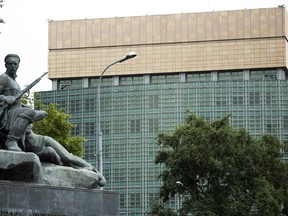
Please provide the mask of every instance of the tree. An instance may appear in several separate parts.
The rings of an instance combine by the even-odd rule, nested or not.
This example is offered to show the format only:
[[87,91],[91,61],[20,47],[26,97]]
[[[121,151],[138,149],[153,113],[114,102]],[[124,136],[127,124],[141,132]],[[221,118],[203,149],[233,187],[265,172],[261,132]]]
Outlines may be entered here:
[[[1,9],[4,5],[4,0],[0,0],[0,7]],[[0,23],[5,23],[5,22],[1,17],[0,19]]]
[[35,133],[52,137],[54,139],[64,146],[67,150],[77,156],[81,157],[83,152],[82,143],[87,140],[80,136],[76,136],[72,137],[71,134],[72,129],[76,127],[76,125],[69,123],[68,120],[70,117],[70,115],[65,113],[63,109],[57,109],[57,105],[52,103],[47,105],[37,103],[37,106],[44,110],[48,113],[46,117],[40,121],[33,123],[33,130]]
[[29,107],[33,109],[34,107],[34,92],[30,93],[32,92],[29,91],[23,95],[21,99],[21,102],[24,106]]
[[160,202],[158,203],[152,203],[151,210],[148,214],[150,216],[177,216],[177,214],[171,209],[167,208],[167,207],[164,202]]
[[[158,144],[160,148],[155,159],[155,163],[164,165],[164,169],[159,176],[163,182],[160,191],[160,198],[165,202],[178,193],[185,198],[179,211],[180,215],[186,215],[190,212],[194,215],[227,215],[231,216],[235,215],[239,216],[256,215],[282,215],[282,207],[287,201],[288,168],[280,151],[281,143],[274,135],[264,135],[258,139],[254,138],[244,129],[233,129],[229,124],[229,115],[223,118],[209,123],[202,118],[194,114],[190,114],[183,125],[178,126],[172,133],[162,133],[157,138]],[[157,210],[157,205],[154,205],[151,211]],[[176,185],[176,181],[180,181],[183,185]]]

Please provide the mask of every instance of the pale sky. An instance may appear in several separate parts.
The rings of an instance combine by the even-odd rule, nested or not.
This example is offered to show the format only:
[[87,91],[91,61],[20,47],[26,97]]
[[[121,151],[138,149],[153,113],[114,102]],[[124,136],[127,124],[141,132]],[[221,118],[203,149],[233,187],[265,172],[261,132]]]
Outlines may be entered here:
[[[99,18],[148,15],[167,14],[186,13],[214,11],[244,9],[276,7],[284,4],[288,7],[288,0],[192,0],[84,0],[80,1],[72,0],[4,0],[4,8],[0,8],[0,17],[5,20],[6,24],[0,24],[0,74],[5,72],[4,57],[9,53],[15,53],[19,55],[21,59],[17,80],[22,88],[30,83],[47,71],[48,47],[48,25],[47,20],[67,20],[91,18]],[[31,91],[48,91],[52,89],[52,84],[46,75]]]

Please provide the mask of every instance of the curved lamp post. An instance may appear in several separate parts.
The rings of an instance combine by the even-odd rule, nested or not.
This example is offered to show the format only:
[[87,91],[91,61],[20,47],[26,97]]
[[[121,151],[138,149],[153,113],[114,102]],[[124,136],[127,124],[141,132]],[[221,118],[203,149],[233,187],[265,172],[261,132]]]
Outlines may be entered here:
[[178,181],[176,181],[176,185],[184,186],[182,182]]
[[178,185],[184,188],[193,193],[193,191],[189,188],[184,185],[181,181],[176,181],[176,185]]
[[107,70],[109,68],[113,65],[119,63],[121,63],[129,59],[136,57],[138,55],[134,52],[130,52],[116,61],[107,66],[103,71],[100,76],[99,81],[97,88],[98,109],[98,120],[97,139],[97,170],[102,174],[103,174],[103,170],[102,153],[102,136],[101,123],[101,119],[100,94],[100,90],[102,82],[102,78],[104,74]]
[[[194,192],[192,191],[193,190],[187,187],[180,181],[176,181],[176,185],[180,186],[184,188],[190,192],[190,193],[194,194]],[[181,206],[182,205],[182,201],[178,201],[181,202]],[[178,204],[179,206],[180,208],[180,203]],[[180,200],[180,196],[179,194],[179,198]]]

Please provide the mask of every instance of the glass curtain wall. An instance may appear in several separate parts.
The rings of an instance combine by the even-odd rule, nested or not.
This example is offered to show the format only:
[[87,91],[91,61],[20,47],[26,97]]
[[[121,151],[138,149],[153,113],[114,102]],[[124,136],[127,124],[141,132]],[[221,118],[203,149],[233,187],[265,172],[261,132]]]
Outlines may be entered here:
[[[275,80],[276,71],[262,71],[250,72],[250,80],[243,80],[243,72],[232,72],[218,73],[217,81],[211,81],[211,74],[186,74],[186,82],[180,82],[179,75],[175,74],[159,76],[150,76],[150,84],[143,84],[143,77],[120,77],[119,85],[112,86],[112,78],[105,78],[105,84],[101,88],[101,126],[103,134],[103,169],[107,182],[105,189],[119,191],[120,197],[121,215],[145,215],[152,201],[159,198],[158,193],[161,183],[157,178],[161,170],[160,166],[154,164],[154,159],[158,149],[155,138],[160,132],[171,132],[178,124],[182,123],[187,115],[187,110],[194,112],[209,121],[230,114],[230,121],[232,126],[238,128],[246,127],[256,138],[265,133],[274,133],[282,140],[288,138],[288,86],[286,80]],[[82,134],[88,141],[84,143],[84,159],[96,166],[96,156],[97,106],[97,89],[94,84],[98,81],[90,80],[94,87],[84,88],[66,89],[55,91],[39,92],[39,100],[44,103],[56,103],[68,113],[71,114],[71,122],[77,124],[77,128],[72,133],[76,135]],[[178,199],[174,198],[171,203],[176,208]]]

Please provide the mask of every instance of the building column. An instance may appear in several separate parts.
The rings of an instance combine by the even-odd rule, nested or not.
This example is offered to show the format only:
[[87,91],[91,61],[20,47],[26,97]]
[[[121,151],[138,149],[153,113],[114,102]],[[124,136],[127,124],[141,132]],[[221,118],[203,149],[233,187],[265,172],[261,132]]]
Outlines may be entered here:
[[82,78],[83,84],[83,88],[88,88],[89,86],[89,79],[87,78]]
[[213,71],[212,73],[211,71],[211,81],[218,81],[218,72],[217,71]]
[[250,70],[243,70],[243,80],[249,80],[250,78]]
[[57,90],[58,90],[57,87],[58,87],[57,84],[57,79],[53,79],[52,82],[52,91]]
[[144,84],[150,84],[150,75],[143,75],[144,79]]
[[277,80],[286,80],[286,76],[285,72],[283,68],[277,68],[277,74],[276,72]]
[[179,76],[179,81],[182,82],[186,82],[186,73],[180,73]]
[[113,86],[119,86],[119,76],[113,76]]

